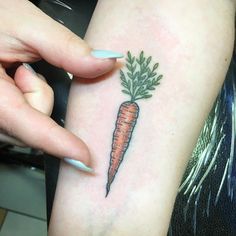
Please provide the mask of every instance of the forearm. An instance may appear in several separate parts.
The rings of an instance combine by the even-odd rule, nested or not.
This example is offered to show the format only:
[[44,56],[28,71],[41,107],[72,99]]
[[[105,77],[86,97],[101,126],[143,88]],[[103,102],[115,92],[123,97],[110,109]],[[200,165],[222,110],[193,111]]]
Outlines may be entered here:
[[119,107],[122,102],[129,100],[128,96],[121,92],[119,69],[126,71],[125,60],[122,60],[114,71],[96,83],[85,84],[82,82],[74,81],[71,91],[68,110],[67,127],[84,140],[89,146],[93,162],[91,164],[95,171],[95,175],[88,175],[80,172],[62,163],[57,190],[50,228],[50,235],[165,235],[167,230],[172,209],[177,191],[184,169],[195,143],[203,123],[218,93],[224,79],[231,56],[233,44],[233,30],[234,14],[232,1],[190,1],[184,0],[180,2],[155,0],[126,1],[102,0],[98,5],[86,35],[86,40],[95,48],[103,48],[120,51],[125,54],[128,50],[137,57],[143,49],[145,56],[152,56],[152,61],[160,63],[157,73],[164,75],[150,99],[141,99],[136,101],[140,109],[139,116],[123,160],[111,185],[109,195],[105,198],[106,190],[107,174],[110,161],[112,140]]

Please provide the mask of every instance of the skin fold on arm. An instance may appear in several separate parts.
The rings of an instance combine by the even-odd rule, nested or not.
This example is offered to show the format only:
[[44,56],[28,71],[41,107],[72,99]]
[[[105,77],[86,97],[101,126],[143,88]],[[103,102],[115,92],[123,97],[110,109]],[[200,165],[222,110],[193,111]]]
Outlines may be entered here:
[[135,1],[119,0],[100,0],[97,6],[86,35],[86,41],[95,48],[102,48],[123,52],[125,57],[118,62],[114,71],[92,83],[85,82],[81,79],[73,82],[69,102],[67,117],[67,128],[83,139],[90,149],[92,161],[90,165],[94,170],[94,174],[86,174],[64,163],[61,166],[49,231],[49,235],[70,235],[89,235],[141,236],[145,235],[154,236],[166,235],[178,187],[204,121],[212,106],[224,80],[232,54],[234,38],[234,21],[235,7],[233,1],[190,0],[175,1],[165,0],[139,0]]

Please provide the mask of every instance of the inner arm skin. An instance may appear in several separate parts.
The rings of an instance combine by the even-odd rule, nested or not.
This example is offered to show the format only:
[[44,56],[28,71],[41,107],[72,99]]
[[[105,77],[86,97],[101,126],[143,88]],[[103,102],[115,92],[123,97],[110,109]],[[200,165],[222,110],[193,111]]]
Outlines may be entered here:
[[152,56],[154,62],[159,62],[158,73],[163,74],[162,82],[153,93],[153,98],[138,101],[140,112],[130,145],[113,183],[109,195],[105,198],[105,192],[113,132],[118,110],[121,103],[130,99],[120,91],[123,89],[120,84],[119,69],[124,69],[124,59],[120,60],[113,72],[103,77],[98,78],[96,83],[85,83],[81,80],[74,80],[70,94],[66,123],[66,127],[84,140],[90,148],[92,159],[91,166],[95,169],[95,174],[85,174],[62,162],[60,171],[49,231],[49,235],[63,236],[65,235],[100,236],[140,236],[146,235],[153,236],[166,236],[177,191],[187,163],[204,122],[218,94],[224,80],[232,54],[234,37],[234,20],[235,8],[232,1],[222,0],[183,0],[179,1],[163,0],[138,0],[134,1],[120,0],[100,0],[93,16],[86,35],[86,40],[93,48],[104,48],[125,53],[130,50],[132,54],[138,55],[142,49],[147,56]]

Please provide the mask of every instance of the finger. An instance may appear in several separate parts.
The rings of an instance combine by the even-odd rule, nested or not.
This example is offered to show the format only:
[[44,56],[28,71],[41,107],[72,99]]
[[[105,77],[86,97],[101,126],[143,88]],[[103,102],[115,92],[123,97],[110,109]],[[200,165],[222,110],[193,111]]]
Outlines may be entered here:
[[[27,145],[34,148],[39,149],[52,155],[62,158],[66,157],[78,160],[88,165],[90,161],[90,157],[88,149],[84,142],[74,135],[68,131],[56,124],[52,119],[31,107],[26,103],[21,104],[13,105],[6,110],[2,119],[7,120],[3,129],[7,131],[10,136],[13,136],[20,140]],[[12,115],[18,111],[16,116]]]
[[47,115],[51,115],[52,109],[53,108],[54,96],[52,88],[47,84],[45,79],[42,77],[36,74],[32,68],[29,64],[23,63],[23,65],[19,67],[16,71],[14,78],[15,83],[17,87],[21,90],[24,95],[25,98],[30,105],[34,108],[43,113]]
[[[0,130],[0,141],[6,143],[10,144],[24,147],[26,145],[24,144],[20,141],[8,135],[2,130]],[[12,84],[10,85],[15,85],[14,81],[11,77],[6,74],[5,70],[1,64],[0,65],[0,79],[6,81],[6,82]]]
[[[29,146],[43,151],[58,157],[63,158],[65,157],[79,160],[83,163],[88,164],[90,159],[88,148],[80,139],[68,131],[59,126],[52,119],[40,112],[30,106],[22,94],[22,92],[13,84],[2,78],[8,75],[3,72],[0,75],[0,115],[0,128],[6,132],[10,137],[14,137]],[[84,166],[79,165],[82,169],[85,170]]]
[[62,68],[76,76],[87,78],[92,78],[103,74],[109,71],[114,67],[115,59],[124,56],[119,53],[108,51],[96,51],[91,54],[92,50],[85,41],[80,38],[68,29],[45,14],[34,6],[32,6],[31,14],[29,14],[28,24],[25,24],[19,33],[21,39],[23,39],[26,43],[35,49],[45,60],[54,65]]

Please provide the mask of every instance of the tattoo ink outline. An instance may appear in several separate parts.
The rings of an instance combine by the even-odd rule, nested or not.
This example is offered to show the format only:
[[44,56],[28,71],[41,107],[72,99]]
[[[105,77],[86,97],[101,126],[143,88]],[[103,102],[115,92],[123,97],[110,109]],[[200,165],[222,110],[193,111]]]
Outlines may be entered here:
[[120,105],[116,120],[115,129],[113,133],[112,144],[112,149],[110,155],[110,159],[108,171],[107,175],[108,175],[106,187],[106,193],[105,198],[109,194],[111,185],[115,178],[117,173],[120,166],[123,161],[125,153],[128,149],[132,136],[135,125],[136,125],[139,114],[139,106],[135,101],[142,99],[147,99],[153,96],[149,93],[157,88],[155,87],[160,84],[160,80],[164,76],[160,75],[157,76],[156,71],[159,65],[156,62],[150,70],[150,64],[152,60],[151,56],[145,58],[143,50],[137,58],[131,54],[128,50],[126,60],[126,66],[128,71],[125,73],[121,69],[120,72],[121,85],[125,88],[121,91],[125,94],[131,97],[130,101],[125,101]]

